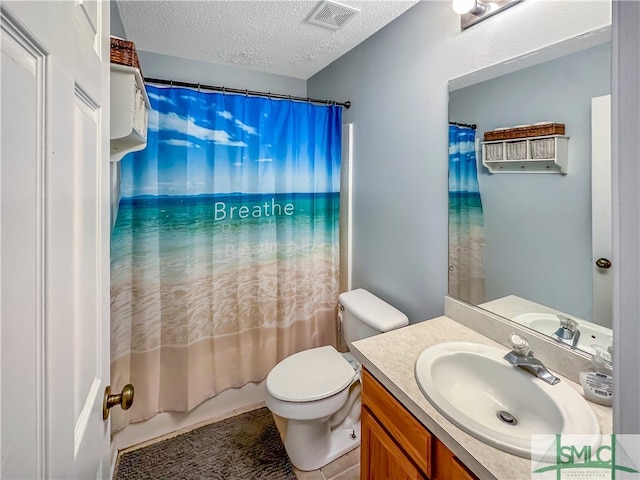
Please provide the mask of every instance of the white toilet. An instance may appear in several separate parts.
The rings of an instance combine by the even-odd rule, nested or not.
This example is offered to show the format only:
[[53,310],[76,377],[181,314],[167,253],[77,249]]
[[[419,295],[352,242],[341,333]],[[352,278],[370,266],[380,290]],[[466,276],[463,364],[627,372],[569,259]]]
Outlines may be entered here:
[[[279,362],[267,376],[266,383],[267,395],[266,404],[273,413],[288,420],[285,436],[285,447],[293,465],[300,470],[306,471],[318,469],[354,448],[360,444],[360,366],[350,353],[341,354],[333,346],[323,346],[296,353]],[[347,345],[354,341],[408,325],[408,319],[406,315],[364,289],[357,289],[339,295],[339,318]]]

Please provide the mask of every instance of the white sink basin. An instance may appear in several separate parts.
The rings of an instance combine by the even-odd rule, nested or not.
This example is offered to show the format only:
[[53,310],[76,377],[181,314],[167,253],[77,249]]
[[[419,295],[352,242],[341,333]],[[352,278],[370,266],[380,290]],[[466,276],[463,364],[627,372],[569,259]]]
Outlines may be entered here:
[[[589,322],[583,321],[572,317],[578,324],[578,328],[580,335],[576,348],[584,351],[590,354],[594,354],[595,350],[591,345],[598,345],[602,347],[606,350],[612,344],[613,340],[611,329]],[[545,313],[526,313],[515,316],[513,320],[519,323],[535,330],[543,334],[551,336],[555,338],[554,334],[560,326],[560,322],[558,318],[555,314]]]
[[424,350],[417,359],[415,369],[417,382],[425,396],[438,411],[454,424],[476,438],[501,450],[523,457],[542,456],[548,446],[532,447],[532,434],[574,434],[591,435],[592,451],[600,445],[600,429],[595,414],[580,394],[565,381],[552,386],[504,360],[505,350],[480,344],[464,342],[449,342],[435,345]]

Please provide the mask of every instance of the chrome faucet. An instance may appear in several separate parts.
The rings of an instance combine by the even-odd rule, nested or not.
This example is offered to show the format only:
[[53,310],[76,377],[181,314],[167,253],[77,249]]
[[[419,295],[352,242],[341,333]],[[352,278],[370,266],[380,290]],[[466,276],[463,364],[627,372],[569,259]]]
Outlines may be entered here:
[[578,323],[574,320],[563,315],[556,315],[560,322],[560,326],[554,334],[556,337],[556,341],[569,345],[573,349],[575,349],[578,343],[580,336],[580,332],[578,329]]
[[503,357],[511,364],[522,369],[548,383],[555,386],[561,380],[555,376],[545,367],[541,361],[534,357],[533,353],[530,349],[527,340],[514,333],[510,337],[510,342],[513,349]]

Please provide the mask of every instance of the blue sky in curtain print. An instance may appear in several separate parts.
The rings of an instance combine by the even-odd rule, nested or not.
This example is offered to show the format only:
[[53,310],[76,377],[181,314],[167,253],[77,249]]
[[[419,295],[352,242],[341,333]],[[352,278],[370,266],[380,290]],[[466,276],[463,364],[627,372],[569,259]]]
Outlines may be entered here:
[[173,87],[158,87],[146,85],[150,104],[147,146],[144,150],[127,155],[122,161],[122,197],[138,196],[223,194],[228,193],[270,193],[339,192],[341,117],[341,107],[309,104],[309,103],[213,92]]
[[449,128],[449,192],[462,192],[479,193],[479,187],[477,175],[477,164],[475,147],[475,131],[469,128],[461,127],[450,125]]

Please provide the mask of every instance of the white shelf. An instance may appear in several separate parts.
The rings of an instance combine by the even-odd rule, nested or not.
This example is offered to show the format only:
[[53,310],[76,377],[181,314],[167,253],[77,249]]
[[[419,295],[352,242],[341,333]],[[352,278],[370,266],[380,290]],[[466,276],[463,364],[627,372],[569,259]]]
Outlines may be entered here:
[[569,137],[558,135],[522,138],[482,142],[482,164],[492,173],[554,173],[566,175],[568,166],[568,143]]
[[147,139],[148,114],[150,105],[141,74],[137,68],[111,63],[111,118],[110,122],[111,134],[111,162],[117,162],[128,153],[140,150],[146,146]]

